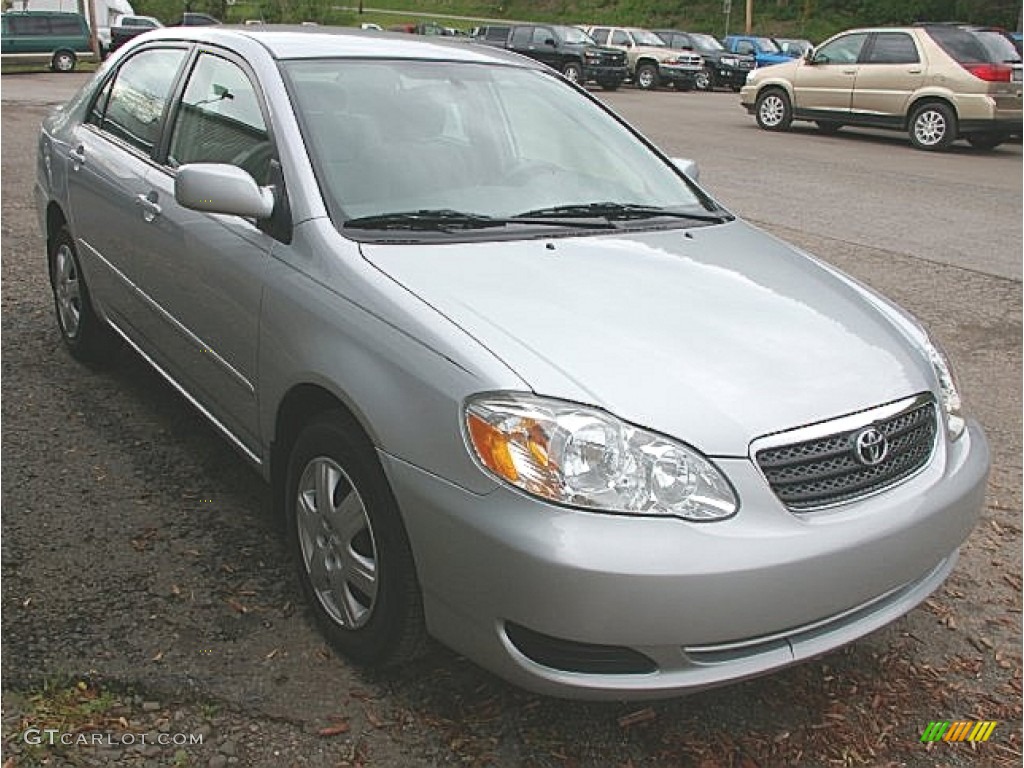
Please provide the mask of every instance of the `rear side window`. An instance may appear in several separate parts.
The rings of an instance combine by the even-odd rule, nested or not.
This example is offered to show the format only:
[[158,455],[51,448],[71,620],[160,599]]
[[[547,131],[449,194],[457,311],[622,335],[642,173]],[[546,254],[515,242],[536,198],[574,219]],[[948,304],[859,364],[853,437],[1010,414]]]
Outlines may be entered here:
[[147,154],[151,154],[160,134],[163,116],[177,72],[185,57],[186,51],[179,49],[149,49],[134,55],[121,66],[112,85],[101,125],[102,131],[116,137]]
[[50,29],[50,21],[48,17],[42,16],[15,16],[8,19],[11,33],[18,36],[45,36],[51,34]]
[[919,57],[913,38],[905,33],[886,33],[877,33],[865,63],[886,64],[906,64],[919,62]]
[[511,40],[512,44],[516,46],[527,46],[530,42],[533,28],[525,26],[513,28]]
[[946,53],[959,63],[1008,63],[1020,61],[1020,57],[1013,45],[1007,38],[998,32],[990,30],[970,30],[958,27],[928,27],[927,32]]
[[81,19],[74,17],[52,17],[50,21],[52,34],[62,36],[76,36],[86,34]]
[[508,39],[509,31],[509,27],[497,26],[490,26],[485,29],[484,39],[489,41],[502,42]]

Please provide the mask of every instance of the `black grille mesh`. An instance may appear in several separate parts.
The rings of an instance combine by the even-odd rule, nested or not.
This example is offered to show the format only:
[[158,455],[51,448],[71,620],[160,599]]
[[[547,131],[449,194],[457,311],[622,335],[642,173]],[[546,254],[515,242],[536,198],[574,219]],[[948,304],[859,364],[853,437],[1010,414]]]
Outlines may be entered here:
[[888,452],[882,462],[873,466],[866,466],[856,457],[855,440],[864,427],[811,440],[761,450],[756,453],[755,458],[772,489],[785,505],[796,512],[853,500],[897,483],[925,465],[932,453],[937,427],[935,403],[929,402],[871,425],[884,435],[888,443]]

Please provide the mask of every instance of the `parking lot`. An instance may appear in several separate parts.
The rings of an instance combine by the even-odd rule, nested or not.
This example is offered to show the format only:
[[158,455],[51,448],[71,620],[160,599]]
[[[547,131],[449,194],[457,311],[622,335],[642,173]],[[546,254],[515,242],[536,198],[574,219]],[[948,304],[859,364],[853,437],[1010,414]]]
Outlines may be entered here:
[[[184,750],[74,747],[29,754],[70,765],[107,764],[259,765],[504,766],[1020,765],[1021,756],[1021,355],[1022,153],[1019,141],[985,154],[961,144],[943,155],[914,151],[902,134],[847,130],[830,137],[798,124],[786,135],[759,131],[732,93],[596,92],[668,154],[697,159],[705,187],[727,207],[883,292],[917,315],[942,341],[959,373],[968,409],[985,426],[994,456],[984,515],[949,582],[911,615],[839,652],[765,678],[668,702],[600,705],[557,701],[524,694],[439,647],[412,667],[387,675],[367,675],[331,654],[306,616],[265,487],[241,459],[160,379],[127,351],[107,370],[89,370],[68,358],[54,325],[31,193],[38,121],[84,77],[38,74],[2,78],[3,480],[4,741],[23,751],[21,734],[38,716],[31,697],[46,684],[85,682],[85,691],[107,691],[113,702],[96,719],[101,724],[123,718],[134,728],[205,734],[204,743]],[[935,720],[996,720],[998,726],[985,744],[921,744],[921,732]]]

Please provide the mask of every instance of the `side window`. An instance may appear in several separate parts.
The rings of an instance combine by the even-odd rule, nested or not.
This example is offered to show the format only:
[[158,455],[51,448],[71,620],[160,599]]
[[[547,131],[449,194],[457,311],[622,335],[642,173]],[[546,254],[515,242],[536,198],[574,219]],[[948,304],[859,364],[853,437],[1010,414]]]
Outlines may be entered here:
[[174,123],[168,161],[173,166],[198,162],[231,164],[246,170],[260,185],[266,182],[273,149],[255,90],[245,73],[235,64],[212,54],[203,53],[191,74]]
[[88,34],[79,19],[75,17],[53,17],[51,20],[51,30],[54,35],[67,36],[75,36]]
[[13,34],[20,36],[45,36],[50,34],[50,27],[49,18],[44,16],[23,16],[19,17],[15,16],[10,19]]
[[102,131],[118,138],[146,153],[151,154],[160,134],[162,119],[176,74],[186,55],[186,51],[181,49],[148,49],[133,56],[122,65],[114,79],[100,127]]
[[590,35],[598,44],[603,45],[607,44],[608,40],[608,28],[594,28],[590,31]]
[[553,31],[546,27],[536,27],[533,32],[532,43],[539,46],[544,46],[548,40],[554,40],[555,38]]
[[861,51],[867,38],[867,34],[856,33],[842,36],[829,42],[815,51],[814,62],[822,64],[851,64],[857,62]]
[[737,41],[736,48],[736,53],[749,55],[754,54],[757,52],[753,43],[746,40]]
[[521,26],[513,29],[511,41],[514,46],[523,47],[529,45],[532,33],[532,28],[527,26]]
[[616,46],[629,47],[631,42],[629,37],[623,30],[616,30],[612,32],[611,41],[611,45]]
[[871,50],[866,60],[867,63],[887,64],[907,64],[919,62],[919,57],[914,41],[910,35],[903,33],[886,33],[876,33]]
[[112,88],[114,78],[109,78],[105,84],[94,102],[87,119],[87,122],[98,127],[102,125],[104,114]]

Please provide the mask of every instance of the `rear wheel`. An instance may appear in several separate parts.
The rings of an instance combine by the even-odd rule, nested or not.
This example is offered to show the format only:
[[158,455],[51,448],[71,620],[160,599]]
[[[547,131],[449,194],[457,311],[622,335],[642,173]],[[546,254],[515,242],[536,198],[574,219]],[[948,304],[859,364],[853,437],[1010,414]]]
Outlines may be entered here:
[[911,142],[916,148],[928,151],[940,151],[949,147],[957,137],[957,123],[956,116],[951,107],[941,102],[929,102],[916,107],[911,115],[909,129],[909,134]]
[[778,89],[770,89],[763,92],[758,96],[755,107],[755,115],[758,126],[763,129],[771,131],[783,131],[788,129],[792,121],[792,111],[789,99],[786,93]]
[[582,83],[583,77],[583,73],[581,65],[576,62],[568,62],[563,66],[562,73],[568,80],[574,83]]
[[996,148],[1006,140],[1005,136],[1001,134],[981,133],[968,135],[967,139],[971,146],[980,150],[991,150]]
[[51,69],[54,71],[64,73],[72,72],[76,65],[77,60],[75,54],[70,51],[62,50],[54,53],[51,62]]
[[697,89],[703,91],[708,91],[713,90],[713,77],[706,69],[696,75],[694,84]]
[[298,562],[300,582],[322,631],[335,648],[355,662],[373,666],[388,666],[412,659],[424,648],[426,638],[420,589],[409,544],[397,505],[371,445],[342,411],[322,413],[302,430],[291,452],[285,482],[286,516],[291,550]]
[[49,261],[50,281],[55,304],[57,323],[65,346],[76,359],[89,363],[102,362],[112,350],[114,343],[111,333],[95,313],[91,303],[89,291],[83,275],[73,239],[66,227],[62,227],[50,241]]
[[656,88],[659,82],[658,68],[652,64],[642,64],[636,69],[635,80],[638,87],[644,90],[652,90]]

